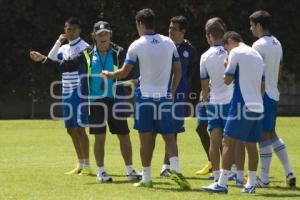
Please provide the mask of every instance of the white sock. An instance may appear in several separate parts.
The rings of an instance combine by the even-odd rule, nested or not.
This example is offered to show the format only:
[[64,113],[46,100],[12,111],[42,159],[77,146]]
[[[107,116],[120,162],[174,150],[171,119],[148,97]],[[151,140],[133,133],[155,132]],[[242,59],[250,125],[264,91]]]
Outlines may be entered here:
[[178,157],[174,156],[170,158],[169,159],[171,168],[178,173],[180,173],[180,171]]
[[223,187],[227,187],[228,179],[229,173],[230,175],[230,170],[226,170],[222,169],[221,172],[220,177],[218,181],[218,185],[219,185]]
[[269,181],[269,175],[270,167],[272,156],[272,140],[267,140],[265,141],[264,141],[259,144],[260,148],[259,155],[260,153],[260,164],[261,172],[260,179],[263,181],[261,182],[268,183]]
[[220,171],[218,170],[219,171],[214,171],[212,172],[214,177],[214,182],[217,182],[219,180],[220,176]]
[[98,175],[101,175],[104,171],[105,173],[105,169],[104,166],[100,167],[97,167],[98,171]]
[[256,171],[248,171],[248,177],[246,185],[246,187],[250,187],[255,186],[256,182]]
[[151,181],[151,167],[150,166],[148,167],[143,167],[142,174],[142,179],[144,182],[148,182]]
[[126,169],[128,175],[129,174],[135,169],[133,169],[133,165],[126,165]]
[[78,164],[80,168],[83,168],[84,164],[84,159],[78,159]]
[[163,164],[162,169],[162,171],[166,169],[170,169],[170,165],[168,164]]
[[89,167],[90,166],[89,159],[83,159],[83,167]]
[[236,173],[237,171],[237,169],[236,164],[232,164],[231,171],[231,172]]
[[241,181],[244,181],[244,170],[238,170],[236,171],[237,177],[237,179]]
[[293,173],[288,157],[285,145],[282,139],[277,137],[276,137],[272,144],[274,150],[280,161],[284,168],[286,176],[290,173]]

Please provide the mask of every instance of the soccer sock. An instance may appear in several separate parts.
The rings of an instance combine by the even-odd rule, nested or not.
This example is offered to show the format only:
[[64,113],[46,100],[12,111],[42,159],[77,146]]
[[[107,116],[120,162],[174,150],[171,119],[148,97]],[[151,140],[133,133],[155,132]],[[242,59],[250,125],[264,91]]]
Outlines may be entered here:
[[170,169],[170,165],[166,164],[163,164],[162,169],[162,171],[166,169]]
[[232,164],[231,171],[231,172],[236,173],[237,173],[237,168],[236,164]]
[[151,181],[151,167],[150,166],[148,167],[143,167],[142,175],[142,179],[144,182],[148,182]]
[[244,179],[244,170],[237,170],[236,172],[237,176],[237,180],[242,181],[243,183]]
[[274,138],[272,145],[275,152],[284,168],[286,176],[290,173],[293,173],[288,157],[285,145],[282,139],[278,137]]
[[250,187],[255,186],[256,182],[256,171],[248,171],[248,177],[246,185],[246,187]]
[[175,172],[180,173],[180,171],[178,157],[174,156],[170,158],[169,157],[170,165],[174,171],[177,171]]
[[83,159],[83,167],[89,167],[90,166],[89,159]]
[[219,180],[220,176],[220,171],[218,170],[219,171],[214,171],[212,172],[214,177],[214,182],[217,182]]
[[101,175],[102,175],[103,172],[105,172],[105,168],[103,166],[101,167],[97,167],[98,171],[98,174]]
[[129,174],[134,170],[132,165],[126,165],[126,170],[128,175]]
[[222,186],[223,187],[227,187],[228,179],[228,175],[231,173],[229,172],[231,171],[222,169],[221,172],[220,177],[218,181],[218,185]]
[[84,159],[78,159],[78,164],[79,168],[83,168],[84,164]]
[[264,141],[259,144],[260,148],[260,152],[259,150],[260,156],[260,160],[261,164],[260,165],[261,169],[261,173],[260,178],[262,182],[267,183],[269,182],[269,175],[270,167],[272,156],[272,140],[268,140]]

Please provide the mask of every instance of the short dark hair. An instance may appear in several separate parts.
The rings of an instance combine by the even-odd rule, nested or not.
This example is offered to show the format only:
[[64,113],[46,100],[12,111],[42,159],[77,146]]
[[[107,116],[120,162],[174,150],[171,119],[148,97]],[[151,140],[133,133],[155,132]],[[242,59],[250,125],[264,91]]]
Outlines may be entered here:
[[258,10],[260,11],[257,11],[250,15],[249,19],[251,19],[249,20],[256,24],[259,23],[262,27],[263,29],[268,30],[271,28],[271,16],[267,11],[263,10]]
[[216,21],[212,23],[207,23],[205,27],[205,30],[207,35],[211,34],[215,39],[222,39],[225,33],[225,30],[222,24]]
[[182,16],[175,16],[171,18],[170,21],[171,22],[179,24],[179,29],[182,30],[186,30],[187,28],[187,21],[186,17]]
[[218,17],[212,17],[214,18],[210,18],[206,23],[205,28],[207,28],[207,26],[213,23],[218,23],[222,26],[223,26],[224,31],[226,32],[227,31],[227,27],[222,18]]
[[223,37],[223,42],[224,44],[228,44],[228,40],[230,39],[236,42],[243,42],[243,40],[241,36],[241,35],[234,31],[229,31],[225,33]]
[[147,29],[151,29],[155,28],[155,15],[153,10],[149,8],[144,8],[146,9],[143,9],[137,12],[136,16],[135,18],[137,22],[142,22],[145,26]]
[[80,29],[81,27],[81,22],[78,18],[74,17],[71,17],[64,22],[67,23],[71,25],[77,25]]

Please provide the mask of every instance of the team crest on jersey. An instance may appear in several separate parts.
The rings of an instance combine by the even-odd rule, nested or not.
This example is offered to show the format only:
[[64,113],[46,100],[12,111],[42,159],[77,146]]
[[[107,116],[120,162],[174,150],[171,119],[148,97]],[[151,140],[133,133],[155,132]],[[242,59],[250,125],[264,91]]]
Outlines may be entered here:
[[79,46],[75,48],[74,51],[77,55],[78,54],[80,53],[80,47]]
[[151,44],[158,44],[160,42],[154,38],[153,38],[151,42]]
[[189,52],[185,50],[183,53],[183,57],[188,58],[189,56]]

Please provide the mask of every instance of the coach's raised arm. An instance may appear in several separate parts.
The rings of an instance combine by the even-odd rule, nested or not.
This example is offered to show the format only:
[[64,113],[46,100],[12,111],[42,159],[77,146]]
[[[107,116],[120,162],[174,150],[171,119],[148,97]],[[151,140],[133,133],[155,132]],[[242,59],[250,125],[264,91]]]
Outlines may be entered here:
[[42,64],[46,64],[46,65],[54,68],[58,71],[62,73],[65,72],[71,72],[76,71],[81,67],[87,66],[86,65],[86,60],[83,53],[81,53],[77,56],[72,59],[68,60],[65,60],[62,62],[57,61],[53,60],[46,56],[36,51],[30,51],[30,58],[35,62]]

